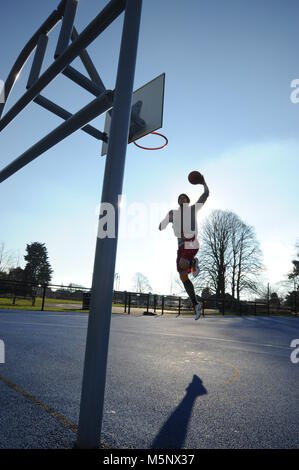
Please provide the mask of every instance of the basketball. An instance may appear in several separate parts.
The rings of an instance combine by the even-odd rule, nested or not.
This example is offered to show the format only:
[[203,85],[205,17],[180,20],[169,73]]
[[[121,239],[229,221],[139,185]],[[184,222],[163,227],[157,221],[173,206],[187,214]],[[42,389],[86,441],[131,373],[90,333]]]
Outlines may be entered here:
[[203,184],[204,179],[201,173],[197,171],[193,171],[189,173],[188,177],[188,181],[192,184]]

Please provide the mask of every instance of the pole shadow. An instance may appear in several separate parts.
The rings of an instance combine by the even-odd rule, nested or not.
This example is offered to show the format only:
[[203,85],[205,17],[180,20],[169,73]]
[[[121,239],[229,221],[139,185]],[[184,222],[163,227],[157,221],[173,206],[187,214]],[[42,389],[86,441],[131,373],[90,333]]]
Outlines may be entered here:
[[201,380],[197,375],[194,375],[192,380],[186,389],[186,394],[181,402],[165,422],[153,442],[151,448],[154,449],[171,449],[173,448],[178,449],[183,448],[185,441],[192,412],[193,407],[197,397],[208,393]]

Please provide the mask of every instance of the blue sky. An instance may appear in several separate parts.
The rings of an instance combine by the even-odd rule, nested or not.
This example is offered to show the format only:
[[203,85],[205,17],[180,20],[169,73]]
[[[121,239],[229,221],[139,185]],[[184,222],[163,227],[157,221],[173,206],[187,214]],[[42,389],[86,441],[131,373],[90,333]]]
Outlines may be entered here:
[[[128,204],[141,203],[149,207],[150,203],[165,204],[166,209],[175,207],[178,193],[185,192],[197,198],[197,189],[187,183],[187,174],[194,169],[202,171],[210,187],[210,198],[200,214],[200,221],[214,209],[232,210],[249,224],[254,226],[263,251],[266,270],[263,277],[273,285],[282,279],[291,266],[295,243],[299,236],[298,205],[299,104],[293,104],[290,99],[292,79],[299,78],[298,39],[298,21],[299,5],[296,0],[228,0],[224,2],[217,0],[144,0],[134,88],[138,88],[161,73],[166,72],[166,83],[163,131],[169,139],[169,146],[158,152],[144,152],[130,145],[128,149],[123,191]],[[41,241],[47,245],[56,283],[74,282],[89,286],[91,282],[97,225],[97,212],[100,199],[105,159],[100,157],[100,147],[97,141],[82,132],[78,132],[0,185],[1,211],[1,239],[6,247],[23,255],[26,243]],[[176,242],[170,228],[162,233],[154,231],[156,222],[148,222],[151,234],[139,239],[129,240],[120,234],[116,270],[120,275],[120,289],[132,289],[132,276],[138,271],[146,275],[155,291],[168,293],[175,273]],[[11,0],[1,2],[0,29],[0,79],[5,79],[22,47],[41,23],[58,4],[57,0],[23,2]],[[0,159],[2,168],[62,121],[31,103],[0,136]],[[123,15],[89,47],[89,51],[107,88],[114,88]],[[43,94],[73,112],[93,98],[63,77],[58,77]],[[80,32],[107,2],[97,0],[80,0],[75,25]],[[7,104],[8,108],[24,91],[32,59],[30,58],[15,86]],[[51,34],[44,67],[52,61],[59,28],[55,28]],[[72,64],[84,73],[80,60]],[[103,129],[103,117],[93,123]]]

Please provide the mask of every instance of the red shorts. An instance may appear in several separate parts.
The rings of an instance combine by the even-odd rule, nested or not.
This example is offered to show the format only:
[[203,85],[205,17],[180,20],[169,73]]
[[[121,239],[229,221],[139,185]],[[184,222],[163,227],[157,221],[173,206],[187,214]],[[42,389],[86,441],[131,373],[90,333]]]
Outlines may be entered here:
[[193,241],[192,239],[193,245],[194,243],[194,248],[186,248],[186,244],[183,244],[177,251],[177,258],[176,262],[177,266],[177,271],[180,273],[184,271],[185,269],[180,267],[180,260],[183,258],[188,260],[189,262],[188,273],[192,272],[191,271],[191,263],[197,253],[199,249],[198,243],[197,240]]

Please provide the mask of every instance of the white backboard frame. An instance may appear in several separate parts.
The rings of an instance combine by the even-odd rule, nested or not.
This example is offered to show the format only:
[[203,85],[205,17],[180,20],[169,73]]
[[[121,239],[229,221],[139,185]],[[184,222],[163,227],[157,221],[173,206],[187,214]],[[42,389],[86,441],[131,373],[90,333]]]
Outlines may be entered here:
[[[137,102],[141,101],[142,103],[139,116],[145,123],[145,127],[135,132],[131,138],[129,137],[128,143],[135,141],[162,127],[163,123],[164,100],[165,80],[165,73],[163,73],[138,89],[133,93],[132,104],[132,109]],[[112,107],[106,114],[104,131],[107,135],[109,141],[109,133],[111,121]],[[107,154],[108,146],[108,142],[103,142],[101,155],[103,156]]]

